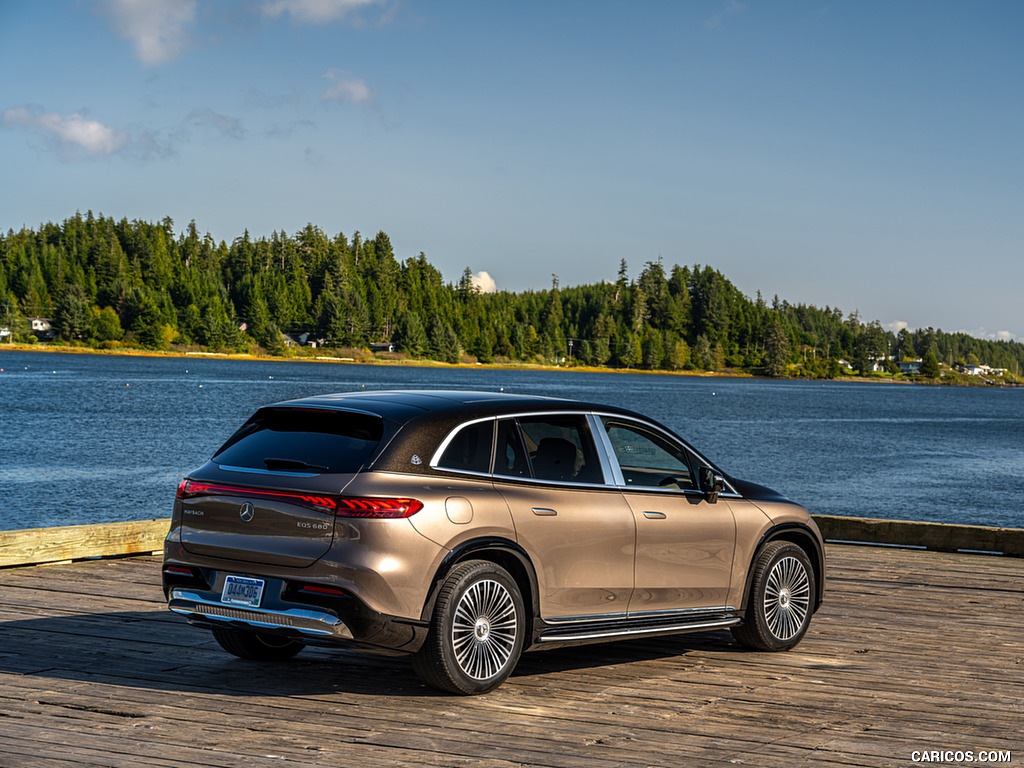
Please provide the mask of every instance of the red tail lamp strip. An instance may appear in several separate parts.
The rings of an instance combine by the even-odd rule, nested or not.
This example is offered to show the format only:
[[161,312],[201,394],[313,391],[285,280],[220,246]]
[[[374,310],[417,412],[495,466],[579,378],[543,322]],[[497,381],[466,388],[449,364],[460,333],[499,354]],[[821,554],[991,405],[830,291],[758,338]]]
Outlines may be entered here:
[[203,496],[223,496],[276,499],[327,512],[343,517],[378,518],[383,519],[408,518],[423,508],[423,504],[419,500],[404,498],[363,497],[350,497],[304,494],[184,480],[179,486],[176,496],[181,500]]

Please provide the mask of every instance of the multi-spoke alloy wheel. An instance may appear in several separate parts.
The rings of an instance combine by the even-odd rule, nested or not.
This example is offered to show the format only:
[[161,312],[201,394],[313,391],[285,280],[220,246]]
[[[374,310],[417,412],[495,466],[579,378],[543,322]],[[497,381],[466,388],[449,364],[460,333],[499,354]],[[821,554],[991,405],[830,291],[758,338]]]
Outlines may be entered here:
[[522,649],[525,635],[525,610],[519,587],[509,573],[496,564],[486,561],[469,561],[454,568],[439,591],[428,637],[422,648],[413,657],[414,670],[429,684],[450,692],[466,694],[481,693],[494,689],[508,677],[517,662]]
[[781,641],[788,641],[797,635],[803,627],[810,605],[810,580],[807,571],[801,562],[794,557],[788,556],[776,562],[769,572],[764,593],[764,612],[767,625],[772,634]]
[[500,583],[492,579],[476,581],[462,596],[456,608],[452,624],[452,640],[455,656],[462,671],[475,680],[485,680],[499,673],[507,663],[516,645],[519,624],[515,604],[509,591]]
[[777,651],[791,648],[800,642],[809,625],[815,588],[814,572],[804,550],[792,542],[776,541],[768,544],[759,551],[754,561],[747,612],[743,624],[733,629],[733,635],[741,644],[760,650]]

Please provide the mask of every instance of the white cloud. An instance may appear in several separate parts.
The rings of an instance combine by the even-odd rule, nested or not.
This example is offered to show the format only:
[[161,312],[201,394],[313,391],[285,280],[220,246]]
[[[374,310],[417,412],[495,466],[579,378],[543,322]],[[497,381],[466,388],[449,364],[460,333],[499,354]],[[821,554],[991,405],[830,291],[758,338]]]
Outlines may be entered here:
[[293,21],[298,23],[321,24],[342,20],[353,11],[381,3],[381,0],[267,0],[261,5],[264,15],[274,18],[288,13]]
[[471,283],[476,290],[481,293],[494,293],[496,290],[496,281],[491,277],[487,271],[481,270],[471,276]]
[[1013,341],[1018,340],[1018,336],[1010,331],[1004,330],[996,332],[990,332],[984,327],[973,329],[960,329],[955,332],[960,333],[964,333],[973,337],[987,340],[998,341]]
[[898,334],[900,331],[905,330],[909,327],[908,323],[904,321],[894,321],[896,322],[889,323],[886,327],[892,332]]
[[127,133],[113,129],[97,121],[89,119],[79,113],[64,115],[54,112],[44,112],[34,107],[23,105],[7,109],[3,112],[2,120],[5,125],[27,128],[55,141],[63,148],[69,150],[83,150],[87,153],[95,155],[110,155],[122,149],[128,144],[129,138]]
[[176,58],[190,41],[185,28],[195,20],[197,4],[196,0],[100,0],[98,9],[108,17],[115,31],[120,37],[130,40],[137,56],[144,64],[152,65],[160,64]]
[[351,78],[344,72],[332,69],[325,73],[324,77],[332,81],[322,97],[322,101],[350,101],[354,103],[370,102],[374,94],[364,80],[360,78]]

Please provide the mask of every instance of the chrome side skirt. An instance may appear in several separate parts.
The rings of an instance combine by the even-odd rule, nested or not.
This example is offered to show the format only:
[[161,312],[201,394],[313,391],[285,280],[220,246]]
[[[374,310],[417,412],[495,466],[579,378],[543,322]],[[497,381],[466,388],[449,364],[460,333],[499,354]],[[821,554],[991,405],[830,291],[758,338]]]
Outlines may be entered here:
[[664,635],[724,628],[739,625],[743,619],[733,607],[722,607],[623,615],[621,614],[544,620],[545,627],[535,640],[535,644],[582,642],[594,640]]
[[732,606],[715,606],[684,609],[676,609],[636,612],[623,612],[577,616],[545,617],[544,622],[549,625],[620,622],[636,620],[666,620],[685,621],[691,617],[734,613],[737,609]]
[[229,605],[206,599],[197,594],[177,587],[171,591],[168,607],[171,611],[185,616],[190,623],[208,626],[219,624],[239,624],[258,629],[285,629],[313,637],[328,637],[340,640],[351,640],[353,636],[349,628],[338,618],[331,614],[314,610],[300,609],[273,610],[248,608],[243,606]]

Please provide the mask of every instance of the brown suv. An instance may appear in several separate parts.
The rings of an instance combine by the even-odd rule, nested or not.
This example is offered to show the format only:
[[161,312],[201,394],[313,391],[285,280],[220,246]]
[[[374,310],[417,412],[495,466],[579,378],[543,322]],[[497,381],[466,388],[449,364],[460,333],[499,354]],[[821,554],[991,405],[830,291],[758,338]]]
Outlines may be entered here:
[[228,652],[252,660],[288,659],[307,644],[339,644],[410,654],[418,675],[434,687],[465,694],[489,691],[506,680],[523,650],[728,627],[741,644],[761,650],[785,650],[798,644],[823,596],[825,573],[822,537],[806,510],[775,492],[734,478],[721,471],[672,432],[647,418],[620,408],[544,397],[457,391],[364,392],[305,398],[260,408],[204,466],[181,482],[165,547],[163,578],[170,609],[209,629]]

